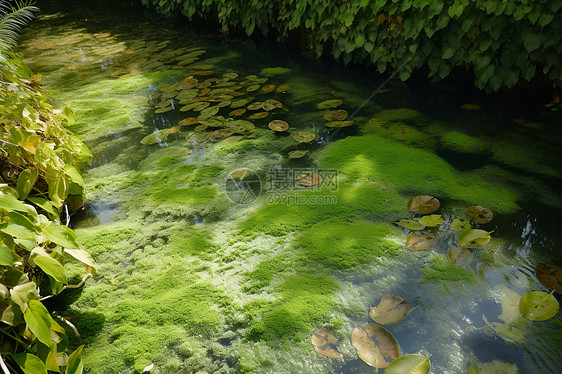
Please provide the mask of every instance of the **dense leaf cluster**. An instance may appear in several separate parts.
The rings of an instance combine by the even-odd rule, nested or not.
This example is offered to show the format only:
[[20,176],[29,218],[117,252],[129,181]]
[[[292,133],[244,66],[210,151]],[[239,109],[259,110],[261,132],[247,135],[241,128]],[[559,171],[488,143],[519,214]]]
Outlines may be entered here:
[[455,66],[473,71],[477,88],[493,91],[529,81],[537,76],[546,77],[556,87],[562,86],[562,43],[560,37],[562,33],[562,0],[351,0],[260,0],[238,1],[210,0],[141,0],[144,5],[151,5],[168,14],[180,12],[191,19],[195,16],[218,20],[226,31],[231,28],[243,28],[249,36],[257,28],[267,35],[271,31],[285,37],[291,32],[299,33],[319,56],[326,50],[346,62],[366,62],[374,64],[380,72],[401,67],[400,76],[405,81],[415,69],[424,69],[430,79],[437,80],[447,77]]

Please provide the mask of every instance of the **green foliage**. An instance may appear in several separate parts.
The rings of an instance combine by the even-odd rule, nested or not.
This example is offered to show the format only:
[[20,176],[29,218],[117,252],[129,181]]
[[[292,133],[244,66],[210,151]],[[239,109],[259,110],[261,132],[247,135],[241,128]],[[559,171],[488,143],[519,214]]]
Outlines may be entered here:
[[415,69],[424,69],[431,80],[440,80],[450,75],[453,67],[460,67],[474,72],[477,88],[493,91],[529,81],[536,76],[546,77],[556,87],[562,86],[562,66],[557,56],[562,55],[562,44],[558,41],[562,30],[562,18],[556,16],[562,7],[562,1],[539,0],[535,1],[467,0],[414,0],[402,1],[372,0],[343,2],[335,0],[324,1],[316,0],[281,1],[273,0],[253,0],[250,7],[246,3],[217,0],[140,0],[145,5],[150,5],[167,14],[181,13],[191,19],[195,16],[218,20],[225,30],[236,28],[242,29],[250,36],[256,28],[267,34],[271,32],[285,37],[291,32],[298,33],[319,56],[327,45],[332,55],[346,62],[371,62],[381,73],[404,65],[400,72],[400,78],[406,80]]

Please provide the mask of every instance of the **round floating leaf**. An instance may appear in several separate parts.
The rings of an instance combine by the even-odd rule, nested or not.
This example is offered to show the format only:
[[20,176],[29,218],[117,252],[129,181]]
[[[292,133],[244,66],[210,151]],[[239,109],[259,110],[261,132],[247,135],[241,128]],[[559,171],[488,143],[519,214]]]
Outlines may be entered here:
[[310,151],[306,150],[295,150],[297,151],[292,151],[288,153],[288,157],[291,159],[296,159],[304,157]]
[[447,254],[447,258],[448,262],[454,265],[461,267],[467,267],[470,263],[473,257],[472,253],[469,249],[465,248],[460,248],[453,245],[449,250]]
[[408,354],[399,357],[393,361],[391,363],[385,370],[385,374],[428,374],[431,366],[430,362],[429,357],[427,357],[415,354]]
[[189,125],[198,124],[199,123],[197,119],[198,118],[191,117],[190,118],[186,118],[182,120],[178,123],[181,126],[185,126]]
[[406,247],[412,250],[428,250],[434,247],[437,241],[437,238],[429,234],[418,231],[409,234],[406,241]]
[[391,333],[383,327],[373,323],[364,323],[353,329],[352,334],[352,344],[357,351],[358,357],[370,366],[377,368],[386,368],[395,359],[399,357],[399,344]]
[[310,142],[311,141],[315,138],[315,134],[313,132],[305,131],[301,131],[303,132],[299,132],[293,136],[294,140],[300,143],[306,142]]
[[240,109],[236,109],[230,112],[229,115],[229,116],[233,117],[238,116],[240,116],[246,112],[246,109],[242,108]]
[[340,128],[352,126],[354,123],[353,119],[349,121],[334,121],[328,122],[324,125],[327,127],[332,128]]
[[206,76],[214,74],[214,71],[210,70],[204,70],[200,71],[197,71],[192,74],[195,76]]
[[339,99],[331,99],[333,100],[329,100],[322,102],[319,104],[317,106],[318,109],[327,109],[336,108],[343,104],[343,101]]
[[418,221],[407,219],[403,219],[399,221],[394,222],[398,225],[411,230],[419,230],[423,229],[423,225],[421,225]]
[[[283,105],[280,101],[271,99],[263,101],[265,106],[265,104],[275,107],[273,108],[278,108],[278,109],[283,107]],[[263,108],[263,105],[262,106]]]
[[468,103],[470,104],[464,104],[460,106],[461,109],[468,110],[472,111],[481,109],[481,106],[478,104],[474,104]]
[[290,88],[290,86],[288,85],[282,85],[278,87],[276,91],[282,93],[283,93],[289,90]]
[[550,294],[542,291],[533,291],[525,293],[521,298],[519,306],[521,314],[526,318],[535,321],[542,321],[547,320],[555,316],[559,310],[559,304],[555,297],[551,294],[555,291],[553,290]]
[[279,132],[283,132],[288,130],[289,126],[287,123],[287,122],[280,120],[272,120],[268,125],[269,128],[274,131]]
[[268,116],[269,114],[269,112],[258,112],[253,114],[248,117],[250,119],[262,119]]
[[432,213],[436,211],[439,207],[440,203],[438,199],[432,196],[424,195],[419,195],[411,198],[408,202],[408,209],[413,212],[425,214]]
[[342,121],[346,120],[348,116],[348,112],[344,110],[334,110],[336,111],[331,111],[327,113],[323,116],[326,121]]
[[493,218],[493,214],[491,210],[487,208],[485,208],[481,206],[471,206],[467,208],[466,213],[471,219],[473,222],[481,224],[489,223]]
[[517,343],[522,343],[525,337],[522,329],[513,325],[510,325],[502,323],[494,322],[489,322],[484,315],[483,319],[489,328],[490,328],[504,340],[508,342]]
[[273,104],[266,102],[265,101],[262,105],[262,109],[266,111],[270,111],[275,109],[275,106]]
[[557,293],[562,293],[562,269],[561,267],[549,264],[538,264],[535,270],[536,275],[538,279],[542,284],[550,289],[554,289]]
[[315,186],[321,184],[322,180],[322,178],[320,175],[308,172],[298,174],[297,179],[298,181],[301,185],[309,187]]
[[401,297],[385,295],[376,307],[372,307],[369,312],[369,315],[373,321],[383,325],[389,325],[397,323],[404,319],[407,315],[410,309],[409,303]]
[[455,218],[451,224],[451,231],[455,231],[454,232],[458,231],[462,231],[471,228],[470,221],[463,221],[459,219]]
[[263,87],[262,86],[261,92],[264,93],[268,93],[273,91],[274,89],[275,91],[276,86],[274,85],[267,85]]
[[495,360],[489,363],[478,363],[472,364],[469,370],[469,374],[518,374],[518,367],[514,364],[505,363],[497,360]]
[[312,336],[312,343],[316,352],[322,355],[332,358],[338,359],[342,359],[343,355],[339,352],[336,345],[337,339],[334,335],[333,331],[322,328],[315,330]]
[[488,232],[483,230],[475,229],[467,229],[458,234],[458,241],[460,245],[464,247],[468,247],[472,248],[481,247],[485,245],[490,241],[491,237],[490,235],[493,231]]
[[444,223],[444,221],[441,215],[430,215],[422,217],[418,220],[421,224],[427,227],[437,227]]
[[248,110],[253,110],[251,111],[258,110],[262,109],[263,103],[264,102],[256,102],[249,104],[247,107]]
[[261,87],[260,86],[259,84],[255,84],[248,86],[246,89],[247,92],[252,92],[257,90]]
[[234,134],[234,133],[235,132],[224,129],[220,129],[214,131],[207,135],[206,139],[212,142],[216,142],[227,138]]
[[223,74],[223,78],[226,79],[230,80],[235,79],[238,77],[238,74],[233,72],[229,72],[231,73],[227,73]]

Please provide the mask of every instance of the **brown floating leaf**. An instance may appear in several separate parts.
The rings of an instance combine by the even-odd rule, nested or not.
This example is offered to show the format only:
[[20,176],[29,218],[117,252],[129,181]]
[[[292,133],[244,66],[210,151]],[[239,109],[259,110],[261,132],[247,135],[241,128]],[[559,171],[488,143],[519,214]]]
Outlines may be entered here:
[[210,70],[204,70],[202,71],[198,71],[193,73],[192,75],[197,76],[206,76],[214,74],[214,71]]
[[331,111],[327,113],[323,116],[326,121],[342,121],[346,120],[348,116],[348,112],[345,110],[334,110],[336,111]]
[[306,173],[302,173],[297,176],[298,182],[302,185],[308,187],[310,187],[318,185],[322,183],[322,178],[320,175],[311,173],[309,172],[304,172]]
[[310,142],[311,141],[315,138],[315,134],[313,132],[307,131],[301,131],[303,132],[299,132],[293,136],[294,140],[300,143],[306,142]]
[[481,109],[481,106],[478,104],[464,104],[460,106],[461,109],[468,110],[472,111]]
[[246,111],[245,107],[240,109],[237,109],[230,112],[229,115],[230,116],[232,117],[239,116],[245,113]]
[[283,105],[280,101],[271,99],[267,100],[266,100],[263,102],[273,106],[275,108],[282,108],[283,106]]
[[398,323],[406,317],[409,311],[410,307],[409,303],[407,301],[400,297],[392,295],[384,295],[376,307],[372,307],[369,312],[369,316],[376,322],[382,325],[388,325]]
[[433,236],[419,231],[416,231],[409,234],[406,241],[406,245],[408,249],[415,250],[428,250],[434,247],[436,243],[437,239]]
[[290,87],[289,85],[282,85],[278,87],[276,91],[282,93],[287,91],[291,88]]
[[337,99],[332,99],[320,103],[317,106],[318,109],[329,109],[338,107],[343,104],[343,100]]
[[261,91],[263,92],[261,93],[268,93],[273,91],[274,89],[275,91],[276,86],[274,85],[267,85],[263,87],[262,87]]
[[257,112],[259,113],[255,113],[248,117],[250,119],[262,119],[268,116],[269,114],[269,112]]
[[372,323],[364,323],[353,329],[352,334],[352,344],[355,348],[360,359],[369,365],[376,368],[385,368],[395,359],[399,356],[399,344],[391,333],[383,327]]
[[343,355],[339,352],[336,345],[337,339],[334,335],[334,333],[332,330],[328,330],[324,328],[320,328],[315,331],[312,336],[312,343],[316,352],[322,355],[332,358],[338,359],[342,359]]
[[550,264],[538,264],[535,270],[536,275],[538,279],[542,284],[550,289],[554,289],[557,293],[562,293],[562,267]]
[[224,129],[220,129],[214,131],[207,136],[207,139],[212,142],[216,142],[227,138],[234,134],[234,132]]
[[181,128],[181,126],[174,126],[171,128],[170,129],[169,133],[171,134],[175,134],[179,132]]
[[472,259],[473,255],[471,251],[467,248],[460,248],[453,245],[448,251],[447,255],[447,259],[449,263],[461,267],[467,267],[470,263]]
[[289,124],[288,126],[287,122],[280,120],[272,120],[268,125],[268,126],[271,130],[279,132],[283,132],[287,130],[289,128]]
[[188,118],[186,118],[180,121],[178,124],[182,126],[197,124],[199,123],[197,119],[198,118],[190,117]]
[[471,206],[466,209],[466,214],[470,217],[473,222],[481,224],[489,223],[493,218],[493,214],[491,210],[487,208],[485,208],[481,206]]
[[267,102],[263,102],[262,107],[262,109],[266,111],[270,111],[276,108],[275,107],[273,104]]
[[334,121],[328,122],[324,125],[327,127],[332,128],[340,128],[352,126],[354,124],[354,120],[351,120],[347,121]]
[[439,208],[440,204],[438,199],[434,197],[426,195],[419,195],[411,198],[408,202],[408,210],[418,213],[426,214],[435,212]]

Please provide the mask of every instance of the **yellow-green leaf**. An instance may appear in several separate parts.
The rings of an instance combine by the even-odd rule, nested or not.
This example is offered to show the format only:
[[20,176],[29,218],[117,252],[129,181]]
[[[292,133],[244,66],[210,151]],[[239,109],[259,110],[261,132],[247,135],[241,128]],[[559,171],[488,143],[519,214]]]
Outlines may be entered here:
[[24,169],[20,174],[18,178],[17,184],[17,188],[19,197],[19,199],[23,200],[27,198],[28,194],[30,193],[38,178],[38,169]]
[[497,360],[495,360],[489,363],[478,363],[472,364],[469,370],[469,374],[518,374],[518,369],[516,365],[502,362]]
[[49,313],[40,301],[36,300],[30,300],[24,313],[24,319],[29,329],[37,338],[40,342],[48,346],[51,344],[51,326]]
[[417,221],[409,219],[401,219],[401,220],[394,222],[398,225],[411,230],[419,230],[423,229],[423,225],[422,225]]
[[458,241],[461,246],[473,248],[477,247],[481,247],[485,245],[490,241],[491,237],[490,235],[493,231],[488,232],[483,230],[475,229],[467,229],[458,234]]
[[391,363],[385,370],[385,374],[425,374],[429,373],[431,365],[430,362],[429,357],[427,357],[415,354],[408,354],[399,357],[393,361]]
[[441,215],[430,215],[422,217],[418,220],[421,225],[428,227],[437,227],[444,223],[444,221]]
[[25,374],[47,374],[47,369],[44,363],[36,356],[31,354],[25,353],[20,353],[12,356],[14,360],[20,367]]
[[535,321],[542,321],[547,320],[555,316],[559,310],[559,303],[553,295],[554,289],[550,294],[542,291],[533,291],[525,293],[521,298],[519,305],[520,311],[525,318]]
[[372,307],[369,312],[369,315],[373,321],[383,325],[388,325],[397,323],[404,319],[407,316],[410,309],[410,305],[407,301],[400,297],[392,295],[384,295],[376,307]]

